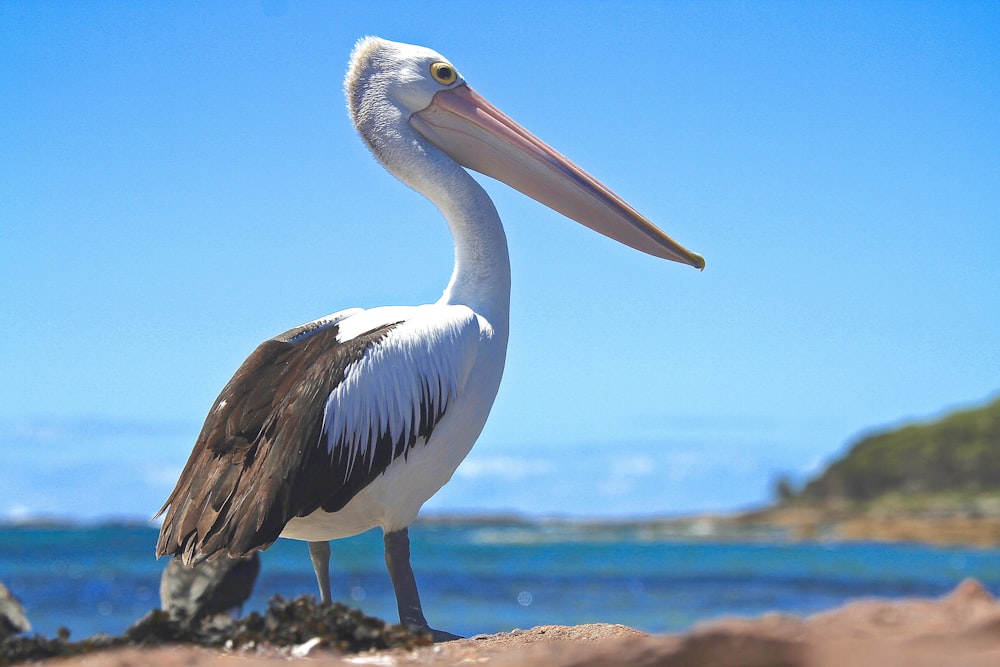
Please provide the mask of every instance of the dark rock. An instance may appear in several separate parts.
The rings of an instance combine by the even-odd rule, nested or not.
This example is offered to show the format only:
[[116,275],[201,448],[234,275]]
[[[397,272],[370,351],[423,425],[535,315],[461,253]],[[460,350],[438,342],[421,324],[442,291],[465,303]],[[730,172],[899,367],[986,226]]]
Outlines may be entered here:
[[290,600],[274,596],[264,616],[254,612],[238,621],[224,614],[178,619],[163,611],[153,610],[128,629],[125,636],[130,644],[147,646],[165,643],[187,643],[209,646],[229,645],[236,648],[261,644],[276,646],[295,646],[315,638],[320,640],[320,646],[351,652],[393,647],[422,645],[430,642],[428,637],[413,634],[402,626],[389,626],[385,622],[339,603],[319,604],[309,595]]
[[71,656],[109,648],[130,647],[152,647],[169,644],[183,644],[240,649],[259,646],[292,647],[317,639],[317,646],[347,652],[355,652],[398,647],[411,648],[432,643],[428,635],[414,633],[402,626],[389,626],[384,622],[338,603],[318,604],[310,595],[288,600],[275,595],[264,615],[254,612],[239,621],[225,614],[203,615],[197,618],[177,618],[162,610],[152,610],[125,631],[124,637],[97,635],[79,642],[68,641],[68,633],[55,639],[48,639],[37,635],[32,637],[12,637],[0,643],[0,667],[49,658]]
[[189,567],[174,559],[169,562],[161,577],[160,593],[162,609],[175,619],[188,618],[199,618],[240,609],[251,594],[260,569],[260,556],[256,553],[245,558],[235,559],[221,557]]
[[19,600],[0,581],[0,641],[10,636],[30,631],[32,626],[24,614],[23,608]]
[[12,637],[0,642],[0,667],[4,667],[21,663],[38,661],[57,656],[67,657],[124,645],[118,638],[113,638],[106,635],[98,635],[80,642],[71,642],[61,636],[54,639],[46,638],[38,635],[27,637]]

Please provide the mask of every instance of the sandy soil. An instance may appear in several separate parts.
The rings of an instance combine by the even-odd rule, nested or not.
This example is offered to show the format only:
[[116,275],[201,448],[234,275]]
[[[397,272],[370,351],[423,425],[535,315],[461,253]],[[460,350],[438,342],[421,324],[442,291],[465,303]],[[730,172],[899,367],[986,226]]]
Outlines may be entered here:
[[472,638],[409,651],[401,650],[343,656],[299,646],[293,657],[288,650],[261,649],[232,653],[182,646],[144,650],[131,648],[42,663],[62,667],[256,667],[300,662],[318,667],[342,667],[346,665],[417,666],[487,665],[491,667],[581,667],[614,665],[676,667],[687,666],[710,667],[843,667],[937,667],[941,665],[971,667],[1000,665],[1000,604],[977,582],[968,580],[942,599],[897,601],[863,600],[806,619],[775,614],[753,619],[726,619],[705,624],[683,635],[650,636],[621,625],[546,626]]

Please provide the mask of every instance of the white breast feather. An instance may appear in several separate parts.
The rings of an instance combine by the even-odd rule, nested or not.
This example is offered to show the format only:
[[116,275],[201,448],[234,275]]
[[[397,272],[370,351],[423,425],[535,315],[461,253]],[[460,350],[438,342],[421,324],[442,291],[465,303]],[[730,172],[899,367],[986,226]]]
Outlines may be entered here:
[[430,415],[442,412],[461,392],[475,361],[477,345],[481,335],[478,319],[471,310],[463,306],[433,306],[407,308],[407,317],[384,338],[369,349],[359,361],[348,367],[344,379],[331,393],[325,406],[324,429],[328,451],[334,459],[347,447],[346,480],[358,457],[364,455],[382,433],[390,433],[393,443],[423,428],[420,400],[431,406]]

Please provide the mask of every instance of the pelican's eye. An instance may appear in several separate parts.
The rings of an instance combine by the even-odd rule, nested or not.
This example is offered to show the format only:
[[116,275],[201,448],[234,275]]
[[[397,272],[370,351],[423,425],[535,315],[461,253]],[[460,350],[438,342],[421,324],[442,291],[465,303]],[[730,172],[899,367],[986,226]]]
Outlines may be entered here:
[[450,64],[443,62],[435,62],[430,67],[431,74],[435,81],[443,85],[449,85],[454,83],[457,79],[457,72]]

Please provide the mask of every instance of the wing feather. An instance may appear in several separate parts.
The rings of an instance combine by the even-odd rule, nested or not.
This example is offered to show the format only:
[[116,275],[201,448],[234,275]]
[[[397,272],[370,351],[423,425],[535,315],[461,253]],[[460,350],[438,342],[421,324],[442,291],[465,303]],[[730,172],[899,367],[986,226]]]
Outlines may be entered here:
[[426,306],[403,310],[345,311],[287,332],[261,344],[240,367],[214,403],[176,487],[159,513],[166,513],[157,547],[157,555],[175,554],[190,562],[221,553],[239,557],[273,543],[291,518],[305,516],[320,508],[331,513],[340,509],[394,461],[428,438],[450,404],[460,395],[473,364],[480,335],[477,319],[471,310],[460,306]]

